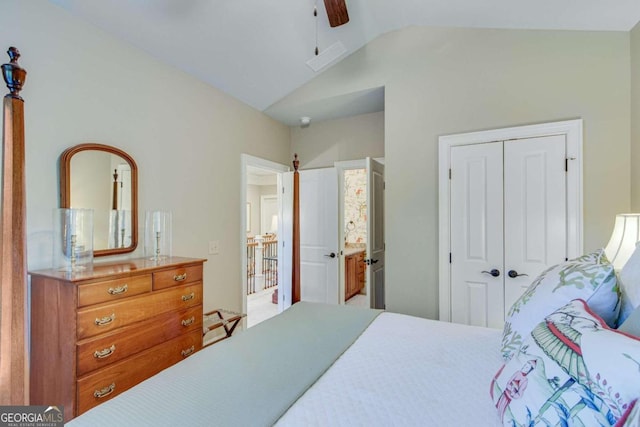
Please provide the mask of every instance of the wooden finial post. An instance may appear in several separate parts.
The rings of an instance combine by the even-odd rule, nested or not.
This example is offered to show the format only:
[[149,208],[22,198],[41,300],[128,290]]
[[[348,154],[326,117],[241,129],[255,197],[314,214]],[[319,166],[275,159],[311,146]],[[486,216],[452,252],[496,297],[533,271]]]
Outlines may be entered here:
[[23,68],[18,65],[18,60],[20,56],[20,53],[18,49],[14,47],[10,47],[7,52],[10,58],[10,62],[2,65],[3,76],[10,93],[5,96],[7,97],[11,97],[22,100],[19,94],[25,81],[27,72]]
[[12,46],[8,51],[10,62],[1,66],[3,77],[10,91],[3,99],[3,108],[2,163],[2,218],[0,224],[1,241],[0,254],[0,296],[1,306],[0,333],[0,405],[24,405],[28,403],[28,389],[26,382],[28,378],[25,317],[27,280],[26,259],[26,236],[25,221],[26,215],[24,137],[24,101],[19,95],[26,77],[26,71],[18,65],[19,51]]
[[293,227],[292,238],[293,242],[292,255],[292,303],[294,304],[300,301],[301,297],[300,282],[300,223],[299,200],[299,171],[298,173],[299,164],[298,155],[294,153],[293,168],[294,166],[293,183]]

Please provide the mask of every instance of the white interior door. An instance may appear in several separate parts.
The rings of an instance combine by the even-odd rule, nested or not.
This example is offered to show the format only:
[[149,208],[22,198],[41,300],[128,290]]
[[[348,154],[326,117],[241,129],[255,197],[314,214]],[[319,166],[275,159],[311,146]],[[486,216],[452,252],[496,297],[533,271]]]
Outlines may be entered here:
[[370,306],[373,308],[385,309],[385,287],[384,283],[385,257],[384,216],[384,165],[370,158],[366,158],[367,180],[367,232],[366,257],[366,281],[368,288],[368,294],[370,298]]
[[557,135],[451,147],[451,197],[451,318],[454,322],[499,328],[503,327],[505,314],[538,274],[551,265],[564,261],[567,257],[567,223],[566,148],[565,135]]
[[301,300],[334,304],[338,304],[338,273],[339,269],[338,246],[338,203],[337,194],[338,180],[335,168],[320,169],[299,171],[300,195],[300,264]]
[[504,219],[505,311],[509,310],[535,277],[550,266],[564,261],[567,256],[567,226],[566,173],[565,169],[566,147],[564,134],[544,137],[522,139],[504,142],[504,192],[505,208]]
[[451,209],[450,225],[451,233],[451,320],[454,322],[480,326],[501,327],[503,322],[504,304],[503,281],[503,151],[501,142],[451,147],[450,197]]

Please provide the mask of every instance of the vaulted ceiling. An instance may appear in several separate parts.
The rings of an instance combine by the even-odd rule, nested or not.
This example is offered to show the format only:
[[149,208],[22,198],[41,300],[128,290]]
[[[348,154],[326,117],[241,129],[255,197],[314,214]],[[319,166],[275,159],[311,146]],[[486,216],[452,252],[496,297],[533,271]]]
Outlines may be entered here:
[[[147,52],[161,61],[183,70],[261,111],[265,111],[271,105],[381,34],[412,25],[450,26],[459,27],[629,31],[640,19],[640,0],[346,0],[350,19],[350,23],[334,28],[329,27],[323,1],[305,0],[50,0],[78,17]],[[381,90],[357,95],[361,105],[354,106],[353,98],[347,100],[351,107],[365,111],[379,109],[383,98]],[[307,62],[314,59],[316,44],[320,51],[319,59],[329,62],[315,72]],[[296,111],[275,118],[290,125],[297,121]],[[317,2],[318,18],[313,17],[313,8]]]

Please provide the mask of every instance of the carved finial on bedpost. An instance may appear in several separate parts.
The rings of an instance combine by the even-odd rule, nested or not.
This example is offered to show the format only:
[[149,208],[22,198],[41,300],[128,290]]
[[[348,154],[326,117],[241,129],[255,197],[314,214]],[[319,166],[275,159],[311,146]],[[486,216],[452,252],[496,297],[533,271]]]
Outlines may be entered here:
[[293,166],[295,171],[298,171],[299,167],[299,162],[297,153],[294,154]]
[[27,72],[17,64],[20,56],[20,53],[18,49],[14,47],[10,47],[7,52],[10,58],[10,62],[2,65],[3,76],[10,93],[5,96],[19,99],[23,99],[19,94],[25,81]]

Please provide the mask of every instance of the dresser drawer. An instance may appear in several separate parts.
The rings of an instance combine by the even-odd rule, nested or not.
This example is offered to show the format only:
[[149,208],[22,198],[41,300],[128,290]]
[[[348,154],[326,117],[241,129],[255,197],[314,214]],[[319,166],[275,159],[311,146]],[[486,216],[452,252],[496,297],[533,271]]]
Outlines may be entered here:
[[202,283],[198,282],[194,284],[124,299],[119,302],[106,304],[79,309],[77,313],[77,339],[83,339],[114,330],[121,327],[149,319],[153,317],[170,311],[179,310],[202,304]]
[[152,274],[146,275],[134,276],[113,280],[108,280],[90,284],[82,285],[78,286],[78,306],[81,307],[120,299],[152,291]]
[[202,265],[195,265],[197,266],[182,267],[164,271],[153,273],[153,286],[154,290],[164,289],[175,286],[198,281],[202,281]]
[[114,331],[81,341],[77,342],[77,376],[81,376],[92,371],[109,365],[146,349],[167,341],[185,333],[193,331],[202,331],[202,306],[198,305],[189,309],[167,313],[142,322],[120,328]]
[[178,337],[133,356],[127,359],[108,366],[84,377],[77,381],[77,415],[82,413],[99,404],[110,399],[151,376],[180,361],[202,348],[202,331],[198,330]]

